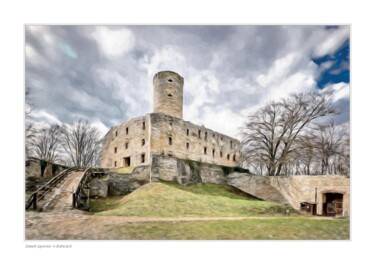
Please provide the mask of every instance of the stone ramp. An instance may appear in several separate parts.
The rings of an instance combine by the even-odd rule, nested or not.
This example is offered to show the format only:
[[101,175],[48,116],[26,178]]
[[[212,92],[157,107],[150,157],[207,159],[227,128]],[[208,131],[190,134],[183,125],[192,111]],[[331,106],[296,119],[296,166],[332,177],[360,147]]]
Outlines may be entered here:
[[269,177],[259,176],[253,176],[246,173],[241,173],[235,172],[228,175],[227,184],[235,187],[251,195],[263,200],[271,201],[284,204],[288,204],[288,202],[284,196],[273,186]]
[[59,211],[61,212],[72,209],[73,199],[73,194],[81,181],[84,175],[84,171],[73,171],[60,183],[48,193],[45,196],[43,200],[39,202],[43,211]]

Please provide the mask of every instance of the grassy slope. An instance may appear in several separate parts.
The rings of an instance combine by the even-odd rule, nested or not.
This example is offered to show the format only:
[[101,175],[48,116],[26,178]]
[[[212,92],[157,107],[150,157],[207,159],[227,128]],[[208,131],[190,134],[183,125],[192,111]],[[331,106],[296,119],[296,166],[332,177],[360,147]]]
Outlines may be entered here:
[[96,215],[111,216],[132,216],[155,217],[213,217],[250,216],[283,214],[285,206],[276,203],[258,200],[237,192],[234,188],[224,185],[207,184],[183,186],[173,183],[152,183],[143,186],[134,192],[122,198],[111,198],[99,200],[93,200],[91,206],[93,212],[100,212]]

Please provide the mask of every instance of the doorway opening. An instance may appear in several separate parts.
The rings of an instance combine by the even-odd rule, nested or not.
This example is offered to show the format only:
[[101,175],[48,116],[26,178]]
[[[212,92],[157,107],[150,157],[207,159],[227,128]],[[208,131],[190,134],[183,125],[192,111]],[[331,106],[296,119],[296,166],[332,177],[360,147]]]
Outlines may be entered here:
[[339,216],[343,214],[343,194],[339,193],[324,193],[323,196],[323,215],[330,216],[335,216],[339,215]]
[[123,163],[124,167],[128,167],[132,164],[131,163],[130,157],[124,157],[123,159]]

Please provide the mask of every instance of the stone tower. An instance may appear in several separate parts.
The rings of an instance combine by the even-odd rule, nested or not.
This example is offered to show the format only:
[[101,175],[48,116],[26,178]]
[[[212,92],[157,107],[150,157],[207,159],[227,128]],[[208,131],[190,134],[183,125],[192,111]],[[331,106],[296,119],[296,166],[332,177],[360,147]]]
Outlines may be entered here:
[[184,79],[178,74],[174,72],[170,71],[163,71],[156,73],[153,79],[154,93],[154,113],[163,113],[175,117],[182,119],[183,117],[183,89]]

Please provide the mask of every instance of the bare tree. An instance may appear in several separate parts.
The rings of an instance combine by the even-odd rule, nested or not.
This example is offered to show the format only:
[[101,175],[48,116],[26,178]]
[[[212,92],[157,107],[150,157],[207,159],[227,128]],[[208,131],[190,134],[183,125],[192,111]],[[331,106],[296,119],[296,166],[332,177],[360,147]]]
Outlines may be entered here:
[[348,163],[348,154],[345,141],[348,137],[346,133],[343,129],[337,127],[335,123],[331,121],[328,125],[318,125],[317,128],[309,133],[312,140],[314,144],[315,153],[317,158],[317,163],[320,167],[320,174],[331,174],[344,173],[344,168],[347,168],[346,163]]
[[[25,151],[26,157],[28,157],[32,155],[33,147],[33,142],[36,136],[37,131],[33,123],[29,122],[25,122]],[[30,87],[26,87],[25,92],[25,115],[29,115],[34,109],[34,105],[32,104],[30,96],[31,94],[31,89]]]
[[54,125],[50,125],[45,128],[43,128],[36,132],[35,136],[33,139],[32,144],[35,153],[38,158],[52,163],[54,162],[58,162],[60,157],[60,153],[59,146],[60,148],[59,140],[61,133],[61,127],[56,124]]
[[336,113],[329,103],[329,94],[319,93],[312,94],[294,94],[289,98],[276,102],[269,103],[248,117],[248,121],[243,130],[242,153],[246,161],[257,159],[266,165],[267,175],[280,175],[283,169],[287,170],[288,164],[293,157],[295,143],[298,136],[316,120],[322,117]]
[[30,157],[32,155],[34,148],[34,147],[33,143],[37,134],[37,131],[35,127],[32,123],[28,123],[26,124],[25,125],[25,151],[26,157]]
[[71,163],[75,166],[84,167],[97,165],[99,163],[100,147],[100,143],[99,132],[97,128],[93,127],[86,121],[79,120],[79,121],[69,125],[64,125],[62,130],[61,141],[62,146],[66,153]]

